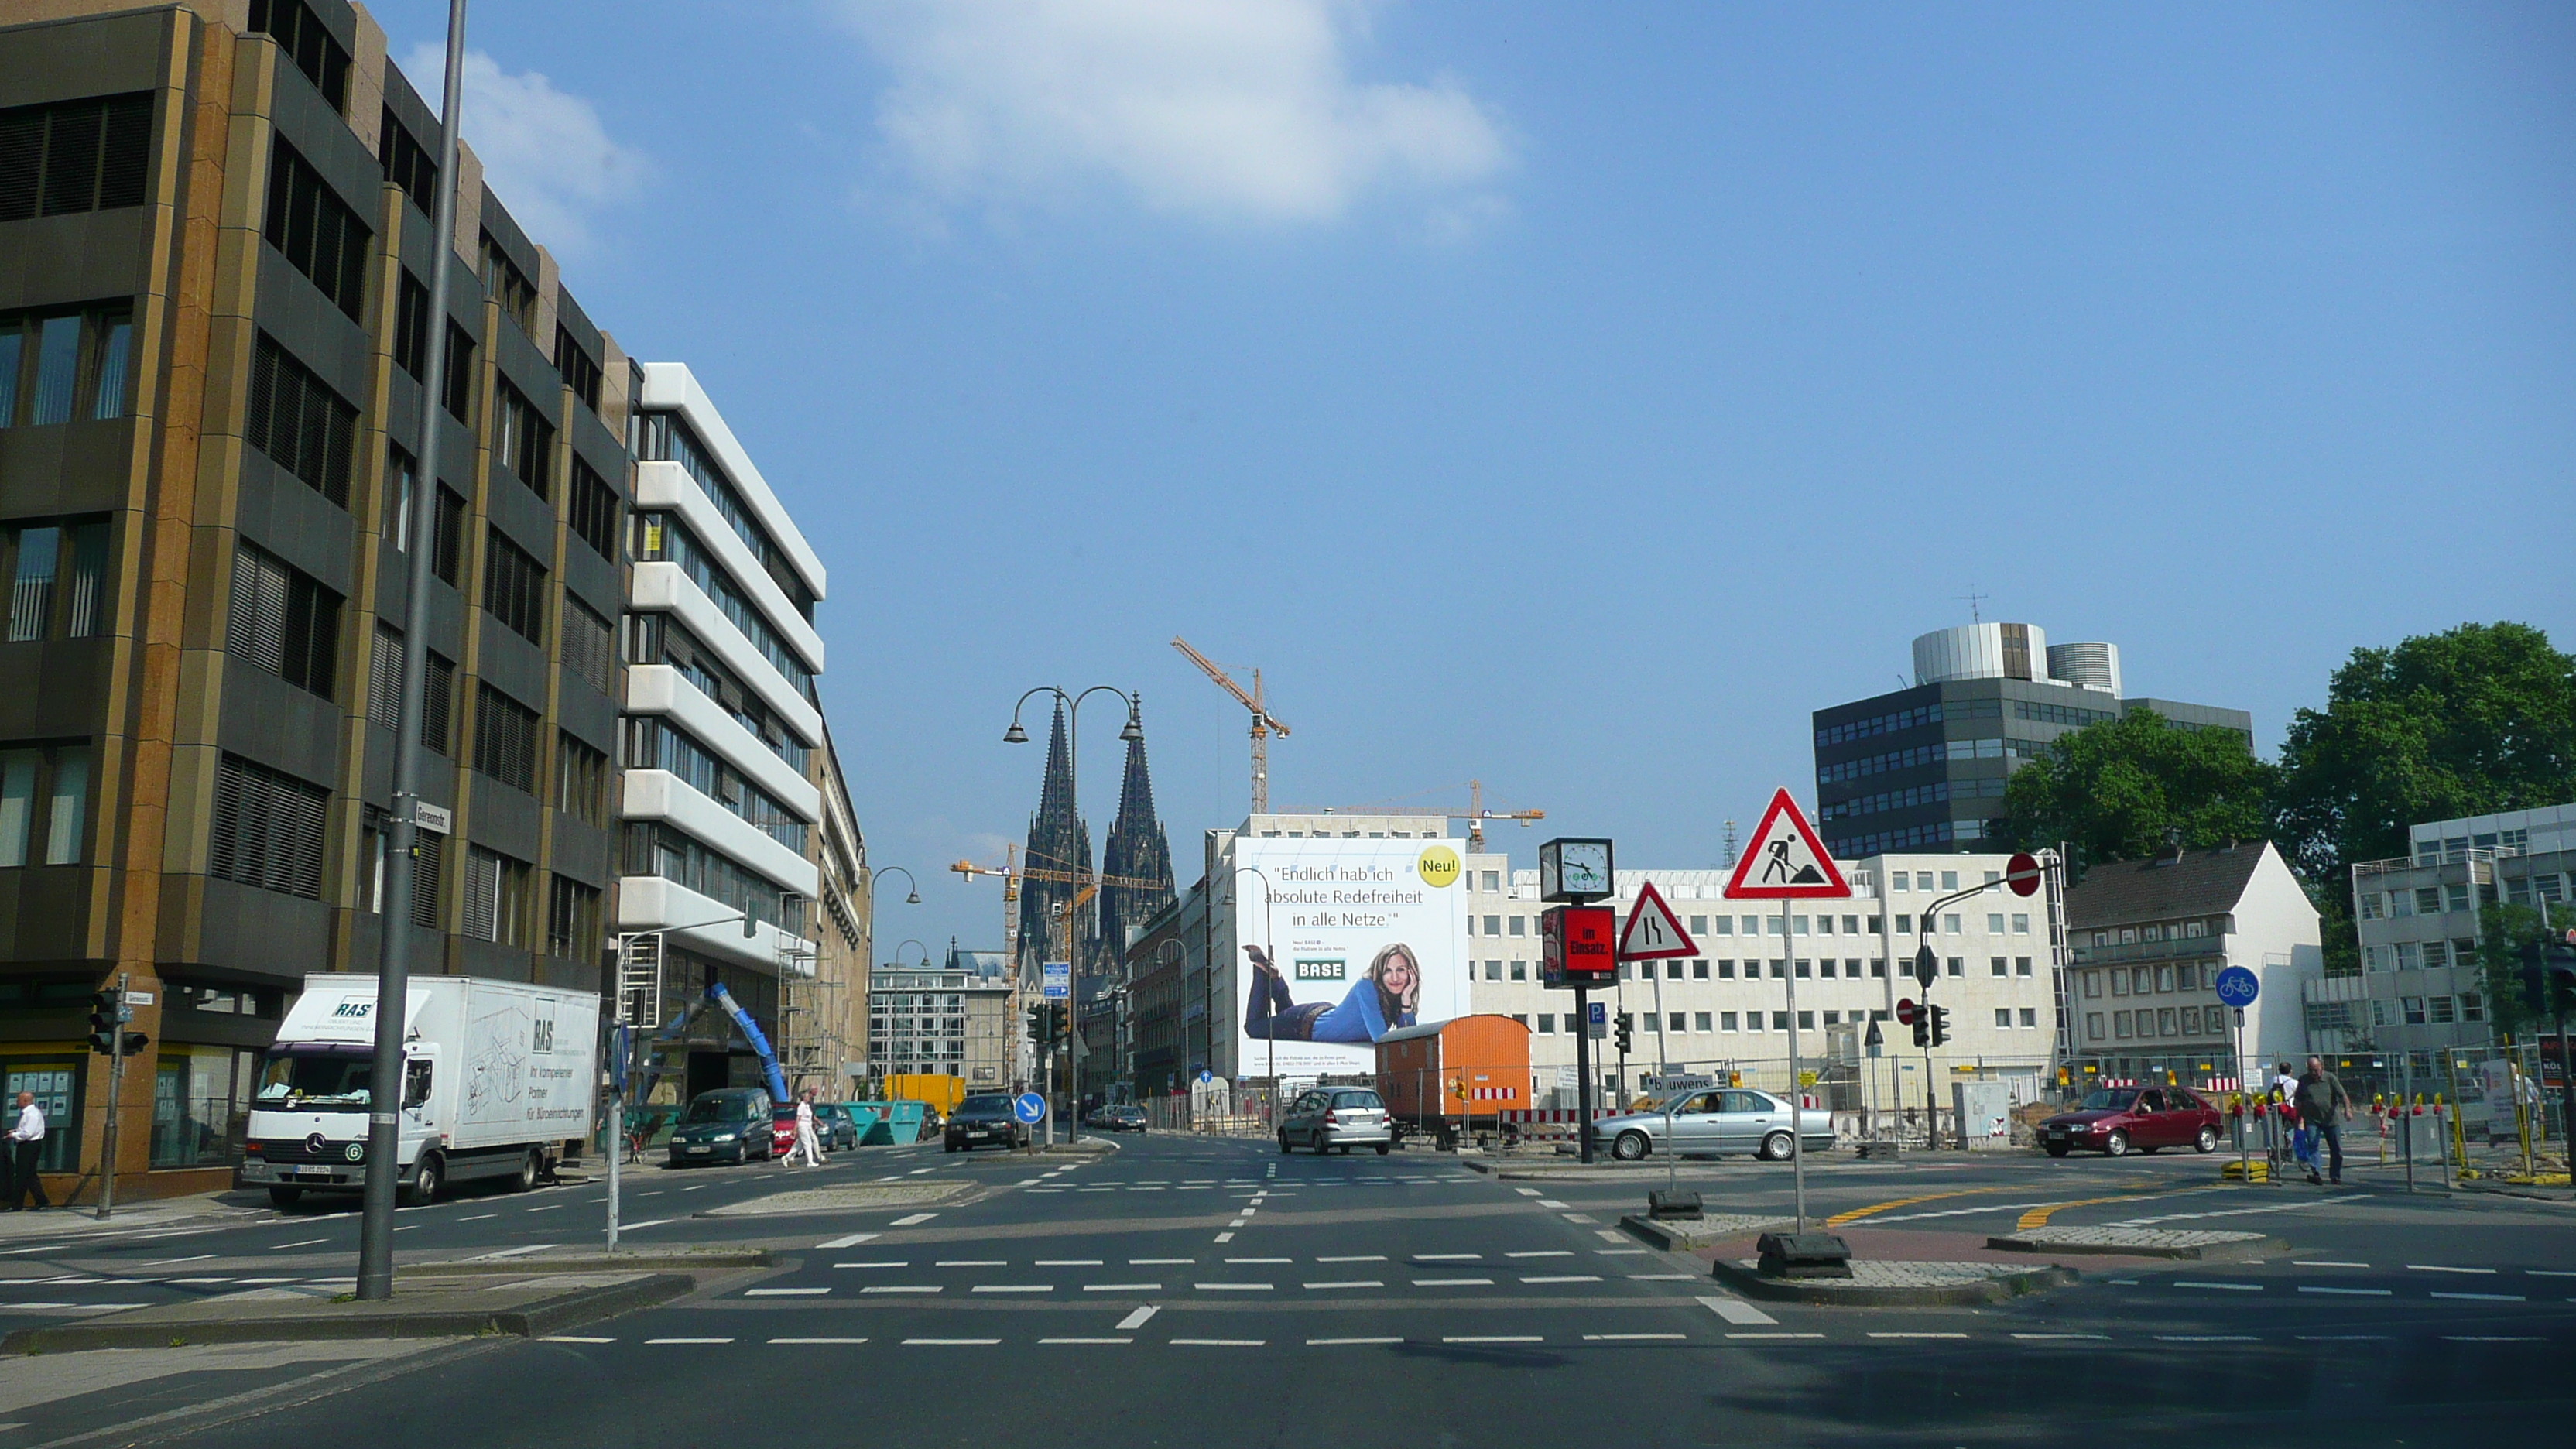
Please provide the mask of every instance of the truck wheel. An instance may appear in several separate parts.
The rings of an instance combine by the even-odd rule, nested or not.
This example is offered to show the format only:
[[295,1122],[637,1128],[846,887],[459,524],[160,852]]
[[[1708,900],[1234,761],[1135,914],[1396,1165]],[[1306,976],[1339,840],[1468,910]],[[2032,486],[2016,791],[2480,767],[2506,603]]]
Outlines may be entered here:
[[425,1205],[433,1202],[443,1183],[443,1163],[436,1152],[425,1152],[417,1162],[412,1181],[399,1189],[399,1195],[405,1199],[408,1205]]
[[538,1149],[531,1148],[524,1158],[515,1179],[514,1190],[522,1193],[534,1191],[542,1174],[542,1160]]
[[1642,1159],[1650,1149],[1650,1141],[1645,1133],[1638,1131],[1622,1132],[1614,1141],[1611,1155],[1618,1160],[1633,1161]]
[[271,1186],[268,1190],[268,1195],[273,1207],[281,1211],[290,1209],[300,1202],[303,1194],[303,1188],[292,1186]]

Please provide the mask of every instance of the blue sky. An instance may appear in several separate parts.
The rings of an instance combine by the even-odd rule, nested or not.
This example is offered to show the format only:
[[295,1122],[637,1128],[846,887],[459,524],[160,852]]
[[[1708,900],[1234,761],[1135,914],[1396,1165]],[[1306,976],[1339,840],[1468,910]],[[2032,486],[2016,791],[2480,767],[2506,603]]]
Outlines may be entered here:
[[[1553,830],[1617,836],[1623,864],[1707,865],[1775,785],[1809,775],[1808,710],[1898,686],[1915,633],[1968,619],[1968,608],[2122,646],[2130,691],[2252,709],[2265,751],[2349,651],[2476,618],[2576,634],[2567,540],[2576,517],[2576,11],[2549,5],[1993,7],[1218,3],[914,5],[757,3],[502,6],[477,7],[466,131],[584,304],[633,354],[691,364],[831,569],[824,695],[876,863],[919,874],[925,905],[888,898],[879,940],[998,942],[998,892],[939,869],[1023,831],[1042,755],[998,742],[1021,689],[1106,683],[1142,692],[1162,811],[1187,885],[1202,832],[1245,813],[1244,715],[1166,645],[1177,632],[1223,663],[1260,666],[1295,736],[1272,746],[1274,804],[1463,803],[1470,776],[1547,827],[1499,835],[1520,863]],[[1116,721],[1093,705],[1084,804],[1098,835],[1115,805]],[[443,4],[380,5],[397,57],[439,40]]]

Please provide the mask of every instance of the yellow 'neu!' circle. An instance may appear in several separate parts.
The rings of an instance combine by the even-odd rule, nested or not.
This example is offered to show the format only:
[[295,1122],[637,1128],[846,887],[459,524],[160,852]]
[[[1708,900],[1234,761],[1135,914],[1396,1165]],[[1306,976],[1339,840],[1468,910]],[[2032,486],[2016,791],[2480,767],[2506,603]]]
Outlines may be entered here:
[[1447,846],[1433,846],[1424,850],[1418,860],[1417,869],[1419,877],[1425,884],[1434,887],[1444,887],[1454,884],[1459,877],[1461,866],[1460,857]]

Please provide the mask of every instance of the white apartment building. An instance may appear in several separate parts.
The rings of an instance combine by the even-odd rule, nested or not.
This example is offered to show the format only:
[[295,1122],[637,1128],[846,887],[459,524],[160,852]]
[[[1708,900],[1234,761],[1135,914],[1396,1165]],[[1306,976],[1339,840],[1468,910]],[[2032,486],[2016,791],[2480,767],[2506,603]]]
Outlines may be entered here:
[[[823,817],[822,793],[813,781],[813,754],[826,743],[814,685],[825,655],[810,618],[826,587],[821,563],[688,368],[676,363],[639,363],[630,444],[638,460],[624,648],[628,671],[621,726],[624,772],[618,930],[663,932],[665,1018],[676,1016],[717,980],[774,1037],[784,984],[812,978],[815,958],[805,918],[819,881],[809,844]],[[720,1015],[704,1012],[688,1043],[688,1092],[761,1078],[745,1042]]]
[[2483,1047],[2494,1037],[2478,954],[2489,911],[2500,903],[2550,909],[2553,925],[2576,924],[2576,820],[2576,803],[2425,823],[2410,826],[2408,856],[2354,864],[2351,883],[2363,974],[2316,983],[2308,1010],[2310,1040],[2318,1050],[2403,1054],[2408,1074],[2415,1080],[2437,1077],[2436,1054],[2447,1049]]
[[2236,1080],[2235,1023],[2215,994],[2216,976],[2228,966],[2243,966],[2256,973],[2261,993],[2246,1013],[2242,1040],[2249,1063],[2276,1062],[2303,1056],[2302,991],[2323,969],[2318,915],[2283,856],[2267,841],[2096,865],[2066,894],[2072,950],[2069,999],[2076,1076],[2098,1080],[2163,1079],[2168,1073],[2192,1086]]

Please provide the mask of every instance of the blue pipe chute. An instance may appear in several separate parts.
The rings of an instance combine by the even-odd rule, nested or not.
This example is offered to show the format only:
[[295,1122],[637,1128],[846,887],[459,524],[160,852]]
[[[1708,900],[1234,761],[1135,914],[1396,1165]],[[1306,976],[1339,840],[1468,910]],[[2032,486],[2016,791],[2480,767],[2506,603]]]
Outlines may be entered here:
[[729,1015],[760,1058],[774,1102],[783,1105],[791,1100],[780,1064],[770,1044],[753,1019],[733,998],[721,983],[712,983],[706,989],[706,998]]

